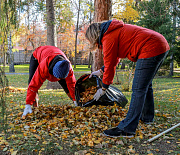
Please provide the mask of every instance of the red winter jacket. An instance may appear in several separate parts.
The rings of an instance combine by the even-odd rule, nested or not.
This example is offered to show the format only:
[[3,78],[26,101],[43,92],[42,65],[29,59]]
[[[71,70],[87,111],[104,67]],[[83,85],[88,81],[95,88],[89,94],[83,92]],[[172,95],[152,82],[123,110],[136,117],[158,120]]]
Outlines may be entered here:
[[136,63],[137,59],[148,58],[156,56],[160,54],[164,53],[170,49],[168,43],[164,37],[160,34],[159,33],[149,29],[141,27],[135,25],[125,24],[121,21],[116,20],[112,20],[107,30],[103,35],[102,39],[101,40],[103,48],[104,60],[104,65],[103,84],[108,85],[112,84],[116,68],[116,66],[119,62],[120,58],[127,58],[132,61]]
[[[62,55],[65,59],[69,61],[65,55],[61,50],[56,47],[52,46],[40,46],[33,52],[33,56],[37,59],[39,64],[30,83],[29,84],[27,92],[26,103],[32,105],[35,98],[36,94],[41,86],[46,79],[52,82],[55,82],[60,80],[50,74],[48,68],[49,64],[54,57],[58,55]],[[75,85],[76,81],[73,70],[72,66],[70,64],[70,68],[68,76],[65,78],[67,85],[68,89],[73,100],[74,102],[75,100]]]

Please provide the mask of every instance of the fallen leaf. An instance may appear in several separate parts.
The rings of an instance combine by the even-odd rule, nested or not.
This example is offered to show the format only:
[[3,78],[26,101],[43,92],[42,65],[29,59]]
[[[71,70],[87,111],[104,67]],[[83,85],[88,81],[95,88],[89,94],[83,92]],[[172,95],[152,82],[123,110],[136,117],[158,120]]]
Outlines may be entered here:
[[39,135],[35,134],[34,135],[35,137],[40,140],[41,138]]
[[12,155],[16,155],[18,151],[18,150],[14,151],[10,154]]

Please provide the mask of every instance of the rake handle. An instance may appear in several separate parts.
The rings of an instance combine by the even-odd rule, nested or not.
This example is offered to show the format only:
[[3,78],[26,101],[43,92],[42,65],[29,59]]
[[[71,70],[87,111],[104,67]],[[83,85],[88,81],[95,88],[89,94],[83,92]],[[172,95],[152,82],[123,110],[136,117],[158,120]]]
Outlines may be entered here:
[[180,126],[180,123],[177,124],[172,127],[157,135],[148,140],[147,142],[151,142],[158,138],[164,134],[174,129],[179,126]]

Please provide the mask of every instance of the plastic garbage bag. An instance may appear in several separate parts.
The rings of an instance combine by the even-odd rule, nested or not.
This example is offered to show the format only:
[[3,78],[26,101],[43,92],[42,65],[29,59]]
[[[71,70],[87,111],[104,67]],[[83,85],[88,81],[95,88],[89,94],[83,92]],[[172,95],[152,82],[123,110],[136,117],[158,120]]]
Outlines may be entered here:
[[96,101],[93,99],[90,100],[84,103],[83,103],[81,99],[82,97],[82,92],[85,92],[88,88],[93,86],[96,87],[97,87],[97,89],[102,87],[102,79],[94,75],[90,78],[89,79],[90,74],[83,74],[77,81],[75,87],[75,95],[78,106],[82,106],[85,107],[95,105],[114,105],[115,103],[120,106],[123,107],[128,103],[128,101],[124,95],[120,90],[115,87],[110,85],[108,89],[107,89],[105,94],[103,96],[102,95],[98,101]]

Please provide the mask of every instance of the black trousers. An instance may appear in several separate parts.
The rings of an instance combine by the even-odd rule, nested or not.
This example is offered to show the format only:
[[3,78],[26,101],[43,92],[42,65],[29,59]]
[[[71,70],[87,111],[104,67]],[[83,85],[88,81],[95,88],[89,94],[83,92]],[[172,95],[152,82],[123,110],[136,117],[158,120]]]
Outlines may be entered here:
[[37,59],[35,59],[35,57],[33,55],[33,53],[30,60],[29,73],[29,75],[28,86],[30,82],[39,64]]

